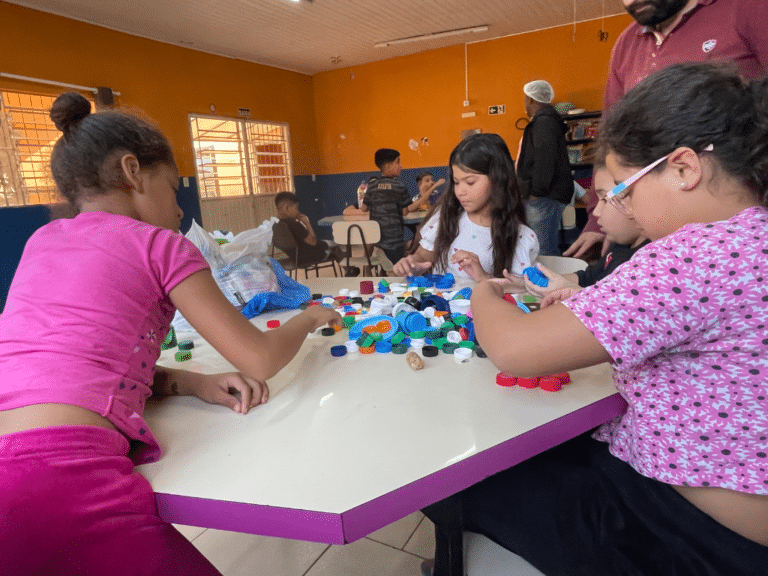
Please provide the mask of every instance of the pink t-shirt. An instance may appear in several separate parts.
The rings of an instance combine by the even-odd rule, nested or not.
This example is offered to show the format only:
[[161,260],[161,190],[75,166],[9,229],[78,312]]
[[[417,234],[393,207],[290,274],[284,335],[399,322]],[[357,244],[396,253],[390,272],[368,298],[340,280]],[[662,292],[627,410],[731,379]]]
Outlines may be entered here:
[[707,224],[691,224],[643,248],[608,277],[566,301],[565,305],[586,325],[614,360],[614,383],[629,405],[626,414],[603,425],[594,436],[610,444],[610,452],[644,475],[672,485],[710,486],[763,495],[768,494],[768,209],[753,206],[728,220]]
[[55,220],[36,231],[28,241],[10,288],[5,308],[0,318],[0,410],[42,403],[62,403],[84,407],[104,416],[129,438],[142,442],[134,452],[137,463],[157,460],[160,454],[159,445],[142,417],[146,398],[150,397],[155,364],[175,310],[168,296],[169,291],[188,276],[209,266],[198,249],[182,235],[126,217],[99,212],[85,212],[72,219]]

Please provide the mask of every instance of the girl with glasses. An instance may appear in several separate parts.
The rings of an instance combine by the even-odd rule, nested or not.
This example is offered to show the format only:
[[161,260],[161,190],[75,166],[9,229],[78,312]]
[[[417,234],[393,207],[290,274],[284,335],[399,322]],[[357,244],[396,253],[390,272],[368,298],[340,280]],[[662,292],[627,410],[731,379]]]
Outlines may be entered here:
[[[473,289],[472,308],[478,340],[498,369],[521,377],[551,374],[605,362],[613,364],[616,387],[629,404],[625,414],[574,440],[479,483],[462,493],[463,526],[484,535],[523,557],[546,575],[752,575],[765,573],[768,562],[768,192],[768,80],[746,83],[730,68],[707,64],[680,64],[662,70],[637,85],[605,118],[600,134],[613,184],[626,183],[617,201],[651,242],[608,277],[561,303],[527,315],[504,301],[500,282],[483,281]],[[441,575],[445,556],[438,549],[434,574]]]

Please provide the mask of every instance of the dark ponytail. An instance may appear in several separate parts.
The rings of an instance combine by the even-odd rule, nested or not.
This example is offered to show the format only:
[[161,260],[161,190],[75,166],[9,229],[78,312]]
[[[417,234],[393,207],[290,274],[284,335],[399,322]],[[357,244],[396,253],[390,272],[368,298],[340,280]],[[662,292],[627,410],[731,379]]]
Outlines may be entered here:
[[81,95],[74,91],[60,95],[54,102],[50,111],[51,119],[63,135],[54,145],[51,155],[51,170],[60,194],[76,207],[84,199],[112,190],[127,188],[120,163],[121,156],[126,153],[135,155],[143,169],[161,163],[175,166],[172,150],[168,141],[161,132],[146,122],[134,116],[119,111],[105,111],[91,114],[91,104]]
[[768,77],[754,81],[750,85],[750,90],[754,103],[756,114],[756,121],[752,135],[752,146],[746,163],[752,167],[753,174],[752,178],[755,182],[760,183],[762,192],[761,198],[763,206],[768,207]]
[[642,167],[682,146],[701,152],[711,144],[715,147],[711,153],[725,172],[735,178],[765,204],[768,184],[768,100],[766,80],[756,81],[750,85],[738,73],[734,64],[687,63],[673,65],[649,76],[632,89],[604,116],[599,133],[601,146],[617,155],[620,162],[628,166]]

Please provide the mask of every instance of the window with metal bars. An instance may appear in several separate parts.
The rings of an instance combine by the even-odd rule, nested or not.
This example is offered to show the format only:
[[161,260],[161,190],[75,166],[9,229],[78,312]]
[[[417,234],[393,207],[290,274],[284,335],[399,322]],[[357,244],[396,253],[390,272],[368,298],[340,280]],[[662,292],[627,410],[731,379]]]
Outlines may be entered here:
[[49,110],[57,96],[5,91],[0,91],[0,207],[29,205],[34,204],[50,204],[62,201],[57,193],[50,169],[50,154],[53,146],[60,135],[49,116]]
[[190,114],[189,119],[194,151],[198,186],[201,199],[277,194],[282,191],[294,191],[288,124],[240,119],[205,116]]

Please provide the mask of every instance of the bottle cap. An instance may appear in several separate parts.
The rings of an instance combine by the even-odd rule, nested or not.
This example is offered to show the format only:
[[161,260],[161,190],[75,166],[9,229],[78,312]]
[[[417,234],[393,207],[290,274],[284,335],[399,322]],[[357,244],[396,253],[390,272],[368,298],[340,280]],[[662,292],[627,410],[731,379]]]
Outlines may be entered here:
[[390,342],[386,341],[381,341],[377,343],[375,347],[377,352],[382,353],[388,353],[390,352],[392,348],[392,344]]
[[179,362],[185,361],[191,359],[192,355],[191,351],[187,350],[181,350],[176,352],[174,356],[176,361]]
[[422,349],[422,354],[426,357],[434,357],[438,355],[438,348],[434,346],[424,346]]
[[503,372],[499,372],[496,377],[496,384],[503,387],[510,387],[514,386],[517,382],[518,379]]
[[471,349],[462,347],[457,347],[453,353],[454,359],[457,363],[462,364],[468,362],[472,357],[473,353]]
[[355,353],[359,351],[359,347],[357,343],[354,340],[350,340],[344,343],[348,353]]
[[194,348],[194,345],[193,341],[189,340],[183,340],[178,342],[178,346],[180,350],[190,350]]
[[331,347],[331,355],[335,357],[340,357],[346,355],[347,351],[347,347],[344,345],[339,345]]

